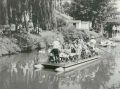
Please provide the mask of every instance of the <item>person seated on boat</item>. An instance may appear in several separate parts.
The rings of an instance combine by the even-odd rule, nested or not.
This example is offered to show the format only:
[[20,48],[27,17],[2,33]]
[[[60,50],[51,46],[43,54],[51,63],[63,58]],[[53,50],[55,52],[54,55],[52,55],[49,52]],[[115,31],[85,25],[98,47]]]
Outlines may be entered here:
[[71,61],[75,60],[77,56],[77,44],[74,42],[70,44],[70,55],[69,53],[70,59]]
[[91,36],[91,38],[89,42],[88,41],[88,46],[91,52],[94,53],[96,52],[96,41],[94,36]]
[[85,59],[86,53],[84,48],[82,48],[81,54],[81,58],[84,59]]
[[62,46],[63,51],[64,50],[69,49],[69,44],[66,42],[64,42]]
[[76,46],[75,42],[74,42],[70,44],[71,53],[76,53]]
[[91,52],[87,46],[85,45],[84,49],[85,47],[85,54],[86,52],[85,58],[87,58],[91,57]]
[[61,46],[60,39],[58,37],[57,39],[53,41],[52,46],[53,44],[53,47],[51,51],[51,53],[52,53],[54,57],[54,61],[57,62],[59,62],[59,55],[61,50]]
[[65,43],[62,49],[61,48],[61,52],[64,52],[68,54],[71,52],[70,48],[70,44],[69,43]]
[[91,38],[89,42],[88,41],[88,46],[92,48],[95,48],[96,46],[96,41],[94,36],[91,36]]
[[76,52],[78,56],[79,59],[81,57],[82,47],[81,39],[78,39],[77,50],[76,51],[78,52]]
[[86,46],[88,45],[84,45],[83,47],[82,45],[81,57],[83,59],[87,59],[85,58],[91,57],[91,53],[88,47]]
[[65,62],[67,62],[69,59],[69,54],[66,52],[62,52],[59,54],[60,60],[60,61]]
[[89,46],[94,47],[96,46],[96,41],[94,36],[91,36],[91,38],[89,42]]

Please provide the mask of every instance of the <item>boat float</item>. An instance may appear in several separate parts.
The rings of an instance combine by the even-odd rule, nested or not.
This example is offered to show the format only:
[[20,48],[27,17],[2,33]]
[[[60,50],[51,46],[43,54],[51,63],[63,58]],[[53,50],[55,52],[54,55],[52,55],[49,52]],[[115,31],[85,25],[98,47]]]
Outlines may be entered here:
[[62,72],[69,71],[81,66],[95,61],[99,59],[100,57],[100,55],[96,56],[90,58],[79,60],[74,62],[70,61],[71,62],[66,62],[56,63],[46,62],[35,65],[33,66],[36,68],[42,69],[45,68],[50,69],[54,69],[54,71],[58,72]]

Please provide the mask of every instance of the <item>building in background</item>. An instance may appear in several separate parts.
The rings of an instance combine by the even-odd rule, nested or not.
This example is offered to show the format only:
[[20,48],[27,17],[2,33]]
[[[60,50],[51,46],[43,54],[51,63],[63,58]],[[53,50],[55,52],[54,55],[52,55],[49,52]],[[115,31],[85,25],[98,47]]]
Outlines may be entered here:
[[70,20],[66,23],[68,23],[72,25],[77,29],[84,30],[90,30],[91,26],[92,26],[92,22],[88,21],[75,20]]
[[62,5],[66,2],[71,3],[72,0],[56,0],[56,4],[54,5],[56,5],[55,12],[56,15],[55,16],[60,19],[63,19],[67,24],[72,25],[77,29],[82,29],[89,30],[91,28],[92,24],[90,21],[84,21],[78,20],[74,20],[74,18],[65,13],[62,7]]

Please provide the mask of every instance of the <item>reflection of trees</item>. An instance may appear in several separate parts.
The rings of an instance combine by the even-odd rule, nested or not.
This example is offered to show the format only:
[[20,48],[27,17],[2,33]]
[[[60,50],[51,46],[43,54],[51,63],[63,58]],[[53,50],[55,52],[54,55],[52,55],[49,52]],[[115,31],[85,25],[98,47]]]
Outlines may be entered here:
[[34,70],[33,66],[34,64],[34,60],[37,56],[37,52],[32,52],[34,53],[25,53],[16,55],[8,56],[4,57],[0,59],[0,89],[17,89],[15,88],[22,89],[33,89],[37,88],[38,89],[38,88],[45,89],[58,89],[59,85],[59,79],[54,72],[46,71],[38,71]]
[[81,82],[82,88],[83,89],[98,89],[102,86],[104,89],[106,87],[106,83],[109,81],[110,77],[110,75],[108,75],[110,71],[110,67],[109,64],[104,65],[104,62],[102,61],[99,66],[99,68],[97,72],[96,71],[95,76],[96,77],[92,78],[89,76],[88,76],[84,79],[86,80]]
[[62,75],[61,79],[60,83],[61,81],[61,86],[74,86],[75,84],[80,85],[81,83],[81,82],[86,80],[86,76],[87,76],[91,75],[91,77],[93,73],[98,70],[98,66],[99,68],[98,64],[93,64],[95,65],[87,66],[87,68],[81,69],[83,70],[79,69],[70,73],[66,73],[65,75]]
[[103,65],[100,65],[98,70],[95,74],[95,77],[88,76],[84,78],[86,79],[83,81],[81,81],[81,83],[82,89],[99,89],[101,85],[104,87],[105,82],[108,81],[109,77],[106,75],[106,71],[105,70],[107,69],[104,69]]
[[[111,69],[112,71],[115,69],[111,68],[111,64],[112,66],[114,65],[114,61],[110,62],[112,61],[106,59],[102,61],[98,64],[94,64],[96,65],[90,66],[88,69],[88,67],[84,69],[75,71],[74,72],[70,74],[70,73],[63,75],[65,77],[61,77],[61,81],[59,82],[61,82],[61,86],[73,86],[75,84],[80,85],[82,89],[100,89],[100,87],[104,87],[102,88],[106,89],[107,85],[106,87],[106,84],[109,80],[111,75],[110,74]],[[104,61],[107,61],[107,63],[104,63]]]
[[24,64],[27,63],[28,63],[32,60],[37,56],[37,52],[33,52],[31,53],[25,53],[14,55],[2,57],[0,59],[0,70],[2,71],[3,66],[4,67],[9,68],[11,66],[16,65],[16,66],[20,64],[26,65]]
[[32,69],[29,69],[29,67],[26,69],[26,75],[24,75],[24,73],[23,68],[24,70],[26,66],[29,66],[27,63],[26,65],[18,66],[17,67],[18,72],[14,73],[13,72],[11,77],[11,71],[6,71],[0,74],[0,89],[17,89],[15,88],[22,89],[39,89],[37,88],[46,89],[58,89],[59,87],[59,80],[58,76],[56,76],[55,72],[41,71],[36,71]]
[[[22,89],[33,89],[37,88],[46,89],[59,89],[59,86],[69,86],[79,85],[79,88],[81,85],[81,89],[99,89],[101,86],[106,89],[105,86],[107,82],[108,82],[111,75],[111,71],[114,71],[115,62],[112,58],[110,59],[109,57],[109,60],[105,59],[104,60],[100,62],[100,61],[96,63],[89,65],[86,67],[80,68],[73,71],[58,75],[56,75],[56,73],[50,71],[46,71],[42,70],[43,71],[37,71],[33,69],[33,65],[34,63],[33,59],[37,56],[33,53],[31,54],[23,54],[22,56],[20,55],[8,57],[3,58],[1,62],[5,66],[6,66],[4,71],[0,72],[0,88],[3,89],[17,89],[15,88]],[[8,67],[8,71],[7,69]],[[5,62],[6,61],[8,62]]]

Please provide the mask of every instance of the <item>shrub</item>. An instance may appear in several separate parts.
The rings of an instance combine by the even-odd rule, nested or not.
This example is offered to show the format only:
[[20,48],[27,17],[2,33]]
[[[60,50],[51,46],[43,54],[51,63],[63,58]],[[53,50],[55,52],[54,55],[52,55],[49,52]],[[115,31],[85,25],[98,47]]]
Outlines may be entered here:
[[42,32],[41,35],[41,36],[45,43],[47,47],[51,45],[54,40],[58,37],[60,40],[62,44],[64,42],[63,35],[61,33],[50,31],[44,31],[46,32]]
[[57,18],[57,27],[61,27],[66,25],[66,21],[63,19]]
[[61,31],[64,37],[65,42],[70,42],[75,40],[76,39],[81,38],[85,41],[87,41],[87,40],[89,37],[84,31],[77,29],[73,26],[68,25],[68,26],[63,27]]

